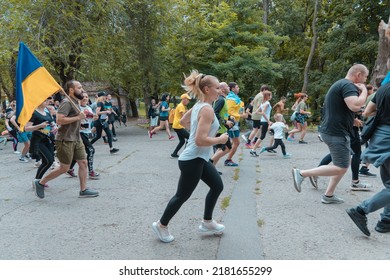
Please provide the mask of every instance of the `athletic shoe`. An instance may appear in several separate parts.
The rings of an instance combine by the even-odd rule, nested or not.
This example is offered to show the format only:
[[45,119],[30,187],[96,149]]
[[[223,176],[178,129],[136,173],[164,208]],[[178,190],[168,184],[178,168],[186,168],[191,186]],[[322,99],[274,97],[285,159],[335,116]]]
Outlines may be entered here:
[[171,136],[170,135],[169,140],[173,140],[175,137],[176,136]]
[[100,176],[99,178],[100,174],[98,172],[92,171],[90,172],[89,173],[89,179],[100,179]]
[[152,131],[149,130],[148,131],[149,138],[152,138],[152,135],[155,134],[150,132]]
[[21,157],[20,159],[19,157],[19,161],[23,163],[26,163],[30,161],[25,157]]
[[230,159],[231,160],[225,160],[224,164],[225,166],[229,166],[233,167],[238,166],[238,164],[234,162]]
[[308,142],[301,140],[299,140],[299,144],[308,144]]
[[205,233],[221,233],[224,231],[225,227],[223,224],[220,224],[215,221],[216,220],[213,220],[209,222],[202,221],[200,225],[199,226],[199,231]]
[[245,147],[249,149],[252,149],[253,145],[252,147],[252,144],[249,143],[245,143]]
[[34,163],[34,167],[39,168],[39,167],[41,164],[41,162],[39,161]]
[[250,155],[254,157],[258,157],[259,155],[255,152],[257,151],[251,150],[250,151]]
[[180,156],[176,154],[172,154],[171,153],[170,158],[177,158]]
[[76,177],[78,176],[74,173],[74,169],[68,169],[70,170],[66,171],[66,175],[67,174],[72,177]]
[[347,214],[349,215],[352,220],[356,225],[365,235],[370,236],[370,232],[367,227],[367,220],[366,215],[364,215],[360,214],[357,210],[357,208],[351,208],[346,210]]
[[241,136],[245,143],[247,143],[248,139],[247,139],[246,135],[242,134]]
[[320,134],[319,133],[318,138],[320,141],[321,142],[323,142],[323,140]]
[[116,148],[112,148],[111,150],[110,148],[110,154],[114,154],[118,152],[120,150]]
[[80,191],[79,194],[79,198],[96,197],[100,194],[98,193],[100,192],[92,190],[87,188],[87,189],[83,190],[85,191]]
[[354,191],[370,191],[374,188],[373,187],[372,185],[367,183],[363,183],[359,181],[358,183],[353,183],[353,181],[350,187],[351,190]]
[[369,173],[369,169],[366,167],[364,166],[363,165],[359,171],[359,175],[361,176],[368,177],[376,177],[377,175],[370,172]]
[[283,154],[283,158],[286,159],[290,159],[291,158],[291,154],[287,153],[284,155]]
[[46,187],[38,182],[41,180],[37,179],[34,179],[32,183],[33,183],[33,187],[35,188],[35,192],[37,197],[43,199],[45,197],[44,192],[44,187]]
[[266,152],[266,148],[264,147],[263,146],[259,153],[262,154],[265,150]]
[[295,189],[299,192],[301,192],[301,185],[304,179],[304,177],[300,174],[300,170],[296,168],[293,168],[292,171],[294,185]]
[[375,228],[376,231],[381,233],[385,233],[390,232],[390,222],[378,221],[378,222]]
[[318,176],[310,176],[309,178],[310,182],[314,188],[318,189]]
[[19,151],[15,151],[12,153],[16,154],[20,154],[20,152]]
[[0,145],[2,143],[5,147],[7,144],[7,139],[5,138],[0,138]]
[[290,137],[289,138],[288,136],[287,141],[293,142],[294,140],[294,138]]
[[156,234],[160,240],[161,242],[168,243],[172,242],[174,240],[174,236],[171,235],[167,226],[165,227],[161,227],[159,221],[157,222],[153,222],[152,226],[153,230]]
[[116,142],[118,140],[115,136],[114,138],[113,136],[112,141]]
[[325,204],[339,204],[344,203],[344,200],[340,198],[335,195],[331,196],[331,197],[323,195],[322,194],[321,202]]

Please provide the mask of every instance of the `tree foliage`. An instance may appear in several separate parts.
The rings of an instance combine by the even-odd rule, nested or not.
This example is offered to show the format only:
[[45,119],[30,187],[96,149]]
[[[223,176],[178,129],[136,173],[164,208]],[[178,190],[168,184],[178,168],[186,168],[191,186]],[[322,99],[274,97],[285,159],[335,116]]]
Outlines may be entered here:
[[[71,0],[54,1],[48,0],[0,0],[0,31],[4,38],[0,43],[0,89],[11,99],[14,93],[15,66],[18,42],[24,41],[52,74],[61,83],[73,78],[83,81],[109,81],[116,90],[120,88],[127,92],[130,100],[142,97],[147,101],[150,96],[157,96],[166,91],[178,96],[182,90],[183,73],[188,73],[192,68],[216,76],[222,81],[239,83],[244,98],[255,95],[262,84],[269,84],[277,97],[284,95],[289,96],[301,90],[304,84],[304,69],[308,69],[305,86],[310,97],[309,101],[314,110],[319,107],[328,88],[334,81],[345,76],[347,70],[354,62],[364,63],[371,69],[375,63],[378,45],[378,25],[381,19],[388,20],[390,0],[318,0],[317,20],[314,11],[316,0],[212,0],[105,0],[101,1]],[[315,48],[311,48],[313,40],[313,21],[315,24],[317,37]]]

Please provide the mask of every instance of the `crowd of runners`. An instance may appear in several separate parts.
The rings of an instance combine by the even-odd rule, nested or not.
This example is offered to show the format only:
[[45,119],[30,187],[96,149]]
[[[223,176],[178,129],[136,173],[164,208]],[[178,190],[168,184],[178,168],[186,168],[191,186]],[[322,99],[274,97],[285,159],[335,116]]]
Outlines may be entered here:
[[[239,165],[235,157],[239,145],[245,145],[250,156],[257,158],[263,153],[281,153],[280,160],[289,159],[294,156],[288,153],[284,141],[297,141],[304,149],[310,145],[305,139],[307,128],[307,120],[311,115],[307,103],[308,93],[297,93],[292,108],[286,108],[286,97],[282,97],[272,106],[272,87],[263,84],[258,93],[244,103],[240,96],[240,86],[234,82],[220,82],[216,77],[193,71],[185,80],[184,92],[180,97],[181,101],[173,111],[169,105],[170,95],[163,95],[160,102],[152,98],[148,111],[150,126],[148,133],[150,140],[160,129],[165,129],[169,140],[175,139],[171,132],[171,124],[179,142],[169,156],[177,160],[181,172],[176,193],[169,202],[160,219],[153,223],[153,230],[162,242],[171,242],[175,239],[168,229],[168,224],[202,179],[210,188],[205,200],[203,220],[199,227],[200,232],[222,233],[226,227],[211,218],[217,200],[223,189],[222,174],[217,168],[221,159],[226,167],[235,167]],[[365,84],[370,71],[363,65],[358,63],[350,68],[345,78],[336,82],[329,88],[323,105],[318,137],[329,148],[329,152],[315,168],[303,170],[298,168],[292,168],[293,186],[298,192],[302,191],[302,183],[307,177],[314,188],[318,188],[318,177],[329,177],[327,188],[320,201],[325,204],[339,204],[345,201],[335,194],[337,185],[350,167],[352,172],[350,189],[354,191],[370,191],[373,186],[360,180],[360,176],[377,177],[369,171],[370,163],[379,168],[384,186],[383,190],[354,208],[348,209],[347,213],[363,233],[369,235],[366,215],[379,209],[384,209],[376,228],[377,232],[390,232],[390,153],[386,148],[390,143],[390,101],[387,97],[390,93],[390,83],[383,83],[385,77],[379,77],[376,85]],[[60,103],[48,98],[37,108],[22,132],[15,118],[15,101],[11,102],[6,114],[6,129],[12,140],[14,153],[20,154],[19,161],[26,164],[33,159],[38,169],[33,182],[36,195],[42,199],[48,182],[65,173],[80,180],[80,197],[96,197],[100,193],[87,187],[87,178],[98,179],[99,175],[93,168],[94,149],[93,144],[101,138],[108,144],[110,155],[119,152],[113,145],[116,140],[115,123],[119,114],[113,107],[109,96],[104,92],[99,93],[95,102],[91,103],[88,95],[78,81],[69,81],[65,88],[67,95]],[[367,118],[372,118],[379,109],[382,113],[373,137],[365,146],[361,144],[360,134]],[[187,106],[192,99],[196,99],[195,105],[188,111]],[[76,162],[79,166],[77,176],[73,168]],[[22,150],[17,149],[22,144]]]

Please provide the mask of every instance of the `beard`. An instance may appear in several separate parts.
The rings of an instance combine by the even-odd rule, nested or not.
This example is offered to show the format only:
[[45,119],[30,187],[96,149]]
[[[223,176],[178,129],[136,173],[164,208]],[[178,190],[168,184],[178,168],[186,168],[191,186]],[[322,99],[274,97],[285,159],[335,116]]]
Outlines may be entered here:
[[81,91],[80,93],[76,92],[75,91],[74,95],[77,99],[82,100],[83,98],[83,94]]

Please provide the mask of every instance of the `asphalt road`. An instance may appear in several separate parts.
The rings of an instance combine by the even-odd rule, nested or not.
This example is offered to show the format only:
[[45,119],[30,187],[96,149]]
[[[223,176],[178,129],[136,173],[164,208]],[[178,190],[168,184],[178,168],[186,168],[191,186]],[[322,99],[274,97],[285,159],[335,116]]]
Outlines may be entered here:
[[[118,142],[114,143],[121,151],[115,155],[110,155],[108,146],[99,140],[96,144],[95,168],[101,175],[101,180],[89,180],[88,185],[101,193],[98,198],[78,199],[78,179],[64,175],[50,182],[44,199],[38,199],[32,189],[31,182],[36,171],[32,163],[19,163],[17,155],[12,153],[10,143],[0,151],[0,260],[9,260],[217,260],[254,259],[277,260],[354,260],[358,259],[377,260],[390,260],[390,234],[382,234],[375,232],[374,228],[380,212],[370,214],[368,222],[372,237],[365,237],[352,222],[345,212],[346,208],[354,206],[362,200],[371,196],[373,192],[353,192],[349,190],[351,175],[348,171],[335,193],[345,199],[345,204],[325,205],[319,201],[326,187],[327,179],[321,177],[319,191],[312,188],[308,180],[304,181],[302,193],[297,193],[292,185],[291,167],[307,168],[316,166],[327,151],[326,146],[318,140],[315,133],[309,133],[306,138],[309,144],[301,145],[295,142],[286,142],[287,151],[292,154],[291,159],[282,159],[280,149],[277,154],[264,153],[258,158],[250,157],[247,149],[241,144],[234,159],[239,163],[239,167],[226,167],[219,164],[225,188],[215,209],[214,218],[226,225],[225,233],[221,236],[199,234],[197,229],[202,217],[207,186],[202,182],[170,223],[170,229],[176,240],[169,244],[160,243],[151,228],[152,222],[159,219],[170,197],[175,193],[179,174],[177,160],[169,157],[178,140],[169,141],[165,132],[160,132],[150,140],[145,129],[132,124],[117,128]],[[382,189],[380,178],[361,178],[374,185],[374,192]],[[372,173],[380,173],[377,169],[371,168]],[[264,142],[270,143],[267,137]]]

